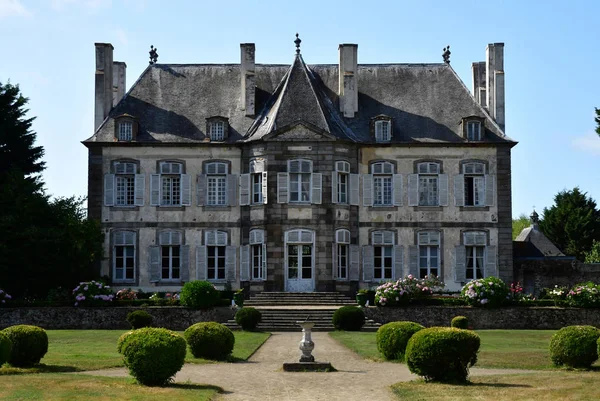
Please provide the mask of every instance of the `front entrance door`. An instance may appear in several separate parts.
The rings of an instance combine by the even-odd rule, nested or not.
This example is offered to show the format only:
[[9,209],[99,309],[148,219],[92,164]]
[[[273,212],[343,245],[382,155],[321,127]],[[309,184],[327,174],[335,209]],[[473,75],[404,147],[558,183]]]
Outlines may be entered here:
[[287,256],[286,291],[291,292],[310,292],[314,291],[314,247],[312,243],[310,244],[287,244]]

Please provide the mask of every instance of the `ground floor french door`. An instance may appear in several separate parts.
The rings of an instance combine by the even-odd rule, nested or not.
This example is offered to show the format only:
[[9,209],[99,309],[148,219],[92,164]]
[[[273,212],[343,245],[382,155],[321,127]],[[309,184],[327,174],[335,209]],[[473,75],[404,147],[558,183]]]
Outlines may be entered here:
[[286,291],[291,292],[310,292],[314,291],[314,245],[312,244],[287,244],[286,254]]

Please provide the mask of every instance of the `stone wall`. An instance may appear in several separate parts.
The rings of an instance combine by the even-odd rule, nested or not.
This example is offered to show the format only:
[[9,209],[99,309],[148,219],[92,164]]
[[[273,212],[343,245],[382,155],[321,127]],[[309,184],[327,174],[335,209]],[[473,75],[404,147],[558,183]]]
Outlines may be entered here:
[[[25,307],[21,308],[0,308],[0,329],[19,324],[26,324],[39,326],[46,329],[130,329],[130,325],[126,321],[126,317],[129,312],[141,309],[133,307],[114,307],[104,308],[66,307],[46,308]],[[208,310],[194,310],[181,307],[149,307],[143,309],[149,312],[153,317],[153,325],[157,327],[163,327],[174,330],[184,330],[192,324],[205,321],[214,321],[222,323],[233,318],[235,311],[229,307],[219,307]]]
[[544,288],[552,288],[556,285],[570,287],[578,283],[589,281],[600,283],[600,264],[586,264],[568,259],[546,259],[542,260],[537,260],[515,261],[514,266],[514,281],[518,281],[522,283],[525,291],[529,293],[538,294]]
[[600,327],[600,314],[598,309],[557,308],[551,307],[518,307],[493,309],[462,307],[430,306],[426,307],[389,308],[373,307],[364,308],[366,317],[383,324],[394,321],[411,321],[419,323],[427,327],[436,326],[449,326],[452,318],[459,315],[466,316],[469,320],[469,325],[476,329],[558,329],[565,326],[574,325],[589,325]]

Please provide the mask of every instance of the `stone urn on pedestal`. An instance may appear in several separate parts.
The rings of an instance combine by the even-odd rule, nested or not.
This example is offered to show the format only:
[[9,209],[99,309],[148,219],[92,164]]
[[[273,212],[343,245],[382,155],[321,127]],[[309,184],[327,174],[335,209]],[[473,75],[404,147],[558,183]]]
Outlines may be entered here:
[[299,349],[301,350],[302,354],[299,361],[302,362],[314,362],[314,357],[312,354],[314,347],[314,343],[311,337],[311,331],[315,324],[314,322],[298,321],[300,322],[295,322],[302,327],[303,337],[299,344]]

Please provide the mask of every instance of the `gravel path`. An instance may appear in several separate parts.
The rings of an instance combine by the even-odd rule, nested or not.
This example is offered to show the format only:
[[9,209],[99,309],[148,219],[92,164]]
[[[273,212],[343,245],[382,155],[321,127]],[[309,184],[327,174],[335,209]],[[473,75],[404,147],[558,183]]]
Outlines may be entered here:
[[[317,361],[329,361],[338,372],[305,372],[299,373],[283,372],[282,367],[283,362],[296,362],[300,354],[298,344],[301,338],[301,333],[274,333],[256,353],[245,363],[190,364],[186,364],[176,376],[174,381],[215,385],[223,388],[225,392],[217,398],[222,401],[237,400],[252,401],[256,400],[266,401],[325,400],[330,401],[375,400],[379,401],[394,400],[390,388],[393,383],[415,379],[404,364],[381,362],[372,362],[365,360],[339,344],[324,332],[317,332],[312,335],[315,345],[313,353]],[[84,372],[84,374],[110,376],[127,376],[129,372],[124,368]],[[486,369],[471,369],[471,375],[522,373],[527,371]]]

